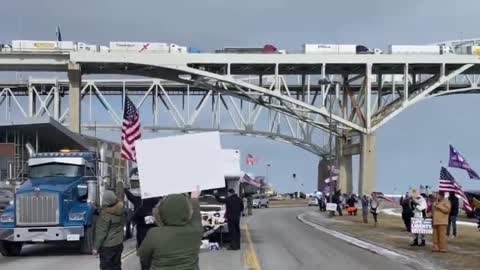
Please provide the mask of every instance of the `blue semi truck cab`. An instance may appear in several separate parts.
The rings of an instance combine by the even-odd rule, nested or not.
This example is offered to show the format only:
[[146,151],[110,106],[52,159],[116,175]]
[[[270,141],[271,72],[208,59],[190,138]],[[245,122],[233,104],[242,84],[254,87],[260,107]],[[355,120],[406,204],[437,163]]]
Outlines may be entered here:
[[23,245],[27,243],[63,242],[79,242],[81,253],[90,254],[93,248],[94,228],[98,207],[101,203],[101,196],[105,188],[104,181],[108,168],[105,164],[104,150],[100,149],[99,153],[86,151],[66,151],[43,153],[33,153],[28,160],[29,178],[16,190],[14,202],[0,215],[0,253],[5,256],[16,256],[20,254]]

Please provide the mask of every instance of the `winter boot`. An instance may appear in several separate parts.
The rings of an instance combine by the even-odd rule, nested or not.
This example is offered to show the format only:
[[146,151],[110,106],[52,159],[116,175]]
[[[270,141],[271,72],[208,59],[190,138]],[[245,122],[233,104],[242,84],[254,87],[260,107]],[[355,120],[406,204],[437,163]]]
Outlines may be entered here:
[[414,239],[413,243],[409,246],[418,246],[418,239]]

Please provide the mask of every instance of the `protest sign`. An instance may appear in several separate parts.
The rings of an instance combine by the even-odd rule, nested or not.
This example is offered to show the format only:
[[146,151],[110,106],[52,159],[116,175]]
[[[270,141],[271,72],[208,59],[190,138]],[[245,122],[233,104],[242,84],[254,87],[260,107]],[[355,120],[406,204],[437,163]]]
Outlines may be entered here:
[[337,204],[333,203],[327,203],[327,205],[326,210],[329,211],[336,211],[337,209]]
[[411,218],[411,231],[412,233],[425,234],[433,234],[432,221],[432,219],[415,218]]
[[198,184],[202,190],[225,187],[224,162],[220,142],[220,134],[217,132],[210,132],[140,140],[136,142],[137,159],[141,194],[142,198],[149,198],[162,196],[175,193],[183,193],[194,191]]

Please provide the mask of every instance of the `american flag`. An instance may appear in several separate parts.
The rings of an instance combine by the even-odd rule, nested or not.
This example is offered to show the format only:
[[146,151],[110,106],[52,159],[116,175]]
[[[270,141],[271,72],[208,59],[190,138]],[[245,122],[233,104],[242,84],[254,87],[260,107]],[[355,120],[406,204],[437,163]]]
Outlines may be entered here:
[[386,196],[385,196],[383,192],[372,192],[372,196],[374,195],[379,199],[381,199],[392,203],[396,203],[395,202],[393,199]]
[[127,97],[126,97],[124,110],[124,114],[122,128],[122,148],[121,155],[123,159],[128,160],[136,161],[135,143],[141,136],[141,130],[140,125],[139,114],[135,106],[131,100]]
[[256,164],[257,163],[257,159],[253,156],[254,155],[248,154],[246,160],[246,164],[248,165],[252,165],[252,166]]
[[463,199],[464,203],[464,206],[467,211],[472,211],[472,207],[466,196],[462,190],[461,186],[456,182],[454,178],[448,171],[445,167],[442,167],[440,172],[439,187],[439,191],[448,192],[452,192],[459,196]]
[[244,175],[240,180],[241,183],[246,183],[254,186],[258,188],[261,187],[261,183],[258,182],[251,178],[248,174],[244,174]]

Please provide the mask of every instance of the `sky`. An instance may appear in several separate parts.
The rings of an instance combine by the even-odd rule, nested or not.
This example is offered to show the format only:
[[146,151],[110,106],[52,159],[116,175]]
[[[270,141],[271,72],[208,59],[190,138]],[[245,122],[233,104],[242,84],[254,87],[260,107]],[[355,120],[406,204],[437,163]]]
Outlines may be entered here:
[[[479,37],[477,19],[480,6],[479,0],[458,0],[454,2],[442,0],[365,0],[361,1],[351,0],[322,1],[318,0],[244,0],[240,1],[222,0],[178,0],[170,1],[146,0],[138,1],[116,0],[89,0],[75,1],[53,0],[17,0],[3,2],[0,11],[0,43],[9,43],[13,39],[55,40],[55,26],[61,25],[63,39],[88,42],[94,44],[105,44],[114,40],[170,42],[210,50],[231,46],[260,46],[268,43],[290,51],[299,51],[303,43],[354,43],[384,49],[391,44],[422,44],[445,40]],[[479,97],[475,95],[461,95],[431,99],[420,103],[402,113],[377,131],[377,180],[379,190],[386,192],[404,192],[410,187],[421,184],[436,186],[440,164],[446,164],[448,157],[448,143],[456,146],[474,168],[480,169],[480,155],[478,137],[480,130],[476,121],[480,112]],[[292,173],[296,173],[305,191],[313,191],[316,185],[318,157],[293,146],[258,138],[224,136],[222,140],[225,147],[241,149],[243,153],[252,153],[260,159],[259,165],[249,169],[258,174],[265,174],[266,164],[272,164],[270,171],[270,181],[282,191],[292,191],[299,188],[299,184],[292,180]],[[480,181],[467,180],[465,172],[457,170],[451,171],[466,188],[480,189]],[[354,179],[358,179],[358,158],[354,158]]]

